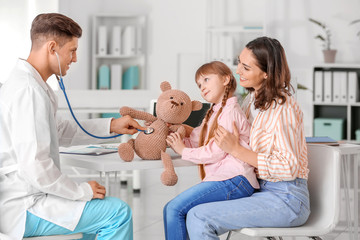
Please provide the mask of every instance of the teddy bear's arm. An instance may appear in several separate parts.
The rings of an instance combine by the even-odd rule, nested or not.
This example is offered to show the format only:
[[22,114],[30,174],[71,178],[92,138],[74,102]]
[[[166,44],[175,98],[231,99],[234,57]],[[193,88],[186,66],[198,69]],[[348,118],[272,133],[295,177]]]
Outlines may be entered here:
[[124,107],[120,108],[120,114],[123,116],[128,115],[135,119],[144,120],[148,122],[153,122],[158,119],[157,118],[151,114],[146,112],[137,110],[129,107]]
[[185,138],[186,131],[185,127],[181,125],[172,125],[168,127],[170,128],[169,129],[173,132],[178,132],[183,140],[184,136]]

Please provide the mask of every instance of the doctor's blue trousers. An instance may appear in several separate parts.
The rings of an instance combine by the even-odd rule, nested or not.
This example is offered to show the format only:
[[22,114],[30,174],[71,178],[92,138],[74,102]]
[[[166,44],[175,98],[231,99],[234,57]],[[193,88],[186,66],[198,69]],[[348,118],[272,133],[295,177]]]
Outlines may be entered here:
[[133,230],[132,213],[130,207],[120,199],[112,197],[107,197],[103,200],[97,199],[92,200],[86,203],[84,210],[78,224],[73,232],[36,216],[28,212],[27,213],[26,225],[24,237],[54,235],[65,235],[75,233],[84,233],[85,237],[88,234],[97,234],[97,240],[133,240]]

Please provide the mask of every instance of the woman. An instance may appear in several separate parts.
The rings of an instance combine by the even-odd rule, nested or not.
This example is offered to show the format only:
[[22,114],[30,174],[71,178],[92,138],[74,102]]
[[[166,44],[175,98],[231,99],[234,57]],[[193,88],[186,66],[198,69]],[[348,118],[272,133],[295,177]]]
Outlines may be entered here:
[[284,50],[278,40],[266,37],[262,37],[249,42],[239,56],[237,72],[240,76],[240,85],[246,88],[250,93],[243,102],[242,107],[251,124],[250,141],[251,150],[245,148],[238,144],[238,130],[231,133],[220,127],[216,130],[215,141],[220,148],[235,157],[255,167],[260,186],[259,190],[249,197],[232,200],[207,203],[196,206],[187,213],[187,228],[190,239],[219,239],[218,236],[231,230],[247,227],[291,227],[305,224],[310,212],[309,205],[309,197],[307,185],[308,170],[307,165],[307,150],[303,125],[303,115],[298,104],[290,92],[290,74]]

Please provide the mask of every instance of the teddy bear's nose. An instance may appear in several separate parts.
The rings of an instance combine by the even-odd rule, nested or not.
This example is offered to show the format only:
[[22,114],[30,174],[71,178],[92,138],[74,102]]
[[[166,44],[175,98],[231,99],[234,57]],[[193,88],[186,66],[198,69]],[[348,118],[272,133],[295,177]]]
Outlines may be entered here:
[[175,101],[171,101],[171,105],[172,104],[176,106],[180,105],[176,102]]

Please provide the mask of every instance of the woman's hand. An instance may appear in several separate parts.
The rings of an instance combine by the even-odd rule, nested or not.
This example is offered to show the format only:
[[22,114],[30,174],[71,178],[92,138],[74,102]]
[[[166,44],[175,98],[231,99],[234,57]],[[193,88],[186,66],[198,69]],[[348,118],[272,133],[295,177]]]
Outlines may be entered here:
[[180,134],[177,132],[173,133],[172,132],[169,136],[168,134],[166,141],[169,146],[177,153],[181,155],[182,155],[182,152],[185,147],[185,145],[182,140]]
[[138,122],[128,115],[115,119],[113,119],[111,120],[110,129],[110,133],[112,133],[114,132],[118,134],[131,134],[131,135],[136,133],[139,131],[136,129],[146,130],[146,127],[142,127]]
[[90,181],[88,182],[91,187],[93,191],[93,198],[91,199],[104,199],[105,195],[106,195],[106,191],[105,187],[101,185],[95,181]]
[[234,122],[233,125],[234,133],[231,133],[221,126],[218,126],[217,130],[215,132],[215,143],[224,151],[229,154],[233,155],[234,151],[240,146],[239,141],[239,136],[240,138],[239,132]]
[[244,147],[240,144],[239,139],[240,135],[235,123],[233,121],[233,125],[234,133],[231,133],[227,131],[227,130],[220,126],[218,126],[218,128],[215,132],[215,143],[224,151],[256,168],[258,167],[257,153]]

